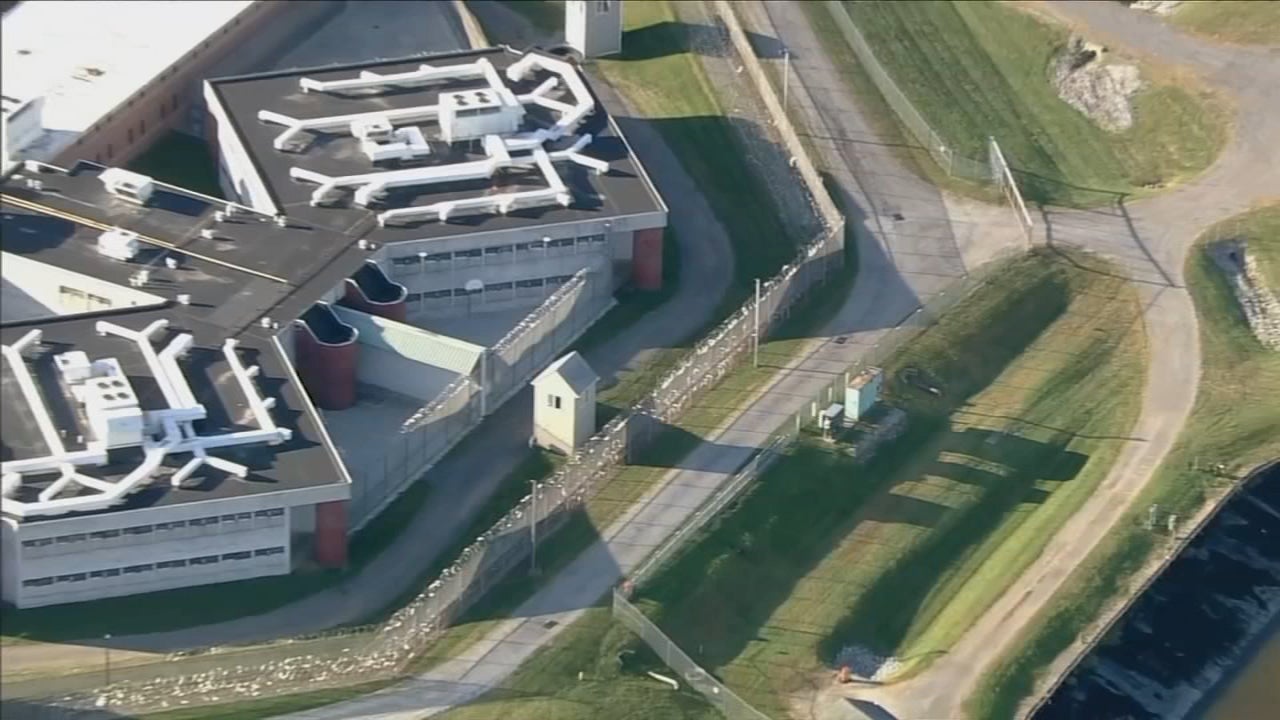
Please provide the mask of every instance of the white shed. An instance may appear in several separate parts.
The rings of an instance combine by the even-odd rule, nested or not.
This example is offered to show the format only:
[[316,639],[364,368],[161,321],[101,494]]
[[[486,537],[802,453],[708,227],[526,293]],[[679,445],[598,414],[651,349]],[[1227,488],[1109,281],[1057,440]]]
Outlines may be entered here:
[[534,442],[543,447],[558,449],[570,455],[594,433],[595,425],[597,376],[578,352],[571,352],[550,365],[532,381],[534,393]]
[[565,4],[565,35],[567,43],[585,58],[593,58],[620,54],[622,47],[623,18],[622,13],[622,0],[568,0]]

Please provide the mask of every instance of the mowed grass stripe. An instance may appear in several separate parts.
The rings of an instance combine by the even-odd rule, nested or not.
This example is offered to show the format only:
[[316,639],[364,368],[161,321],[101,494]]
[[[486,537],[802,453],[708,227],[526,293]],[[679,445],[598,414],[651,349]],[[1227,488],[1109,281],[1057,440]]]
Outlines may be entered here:
[[[645,589],[638,600],[685,649],[766,713],[785,715],[791,693],[808,686],[843,646],[855,643],[906,659],[908,672],[922,668],[947,648],[1040,553],[1045,544],[1104,477],[1137,413],[1144,362],[1144,339],[1135,291],[1122,279],[1101,274],[1102,261],[1073,253],[1072,263],[1041,252],[1009,263],[998,271],[999,279],[942,316],[938,325],[887,363],[888,395],[912,413],[912,428],[864,467],[856,467],[840,448],[815,439],[796,447]],[[943,382],[947,396],[935,399],[897,380],[906,366],[922,367]]]
[[[1028,625],[1011,648],[994,663],[965,705],[965,717],[981,720],[1014,716],[1022,700],[1031,694],[1044,671],[1131,583],[1135,572],[1169,545],[1167,531],[1160,525],[1149,531],[1146,526],[1149,508],[1157,506],[1162,518],[1172,514],[1180,518],[1192,517],[1208,498],[1225,490],[1236,477],[1280,454],[1280,416],[1274,400],[1280,396],[1280,355],[1263,347],[1254,337],[1223,274],[1204,251],[1206,244],[1220,237],[1242,237],[1248,239],[1250,251],[1261,263],[1280,263],[1280,205],[1270,205],[1223,222],[1204,232],[1186,262],[1187,286],[1195,302],[1201,338],[1202,378],[1193,410],[1176,443],[1156,473],[1112,531],[1067,579],[1063,589]],[[1206,469],[1219,462],[1227,465],[1230,475],[1218,477]]]
[[[1007,4],[963,2],[875,2],[844,2],[840,7],[852,18],[891,77],[950,148],[963,157],[984,163],[988,135],[997,138],[1031,201],[1045,204],[1092,205],[1113,201],[1119,196],[1148,194],[1200,172],[1210,164],[1225,141],[1226,129],[1221,104],[1189,79],[1152,66],[1140,66],[1144,86],[1133,99],[1134,125],[1124,132],[1107,132],[1058,97],[1052,86],[1050,66],[1057,51],[1067,43],[1068,31]],[[946,187],[971,194],[980,193],[949,178],[938,178]],[[844,41],[820,31],[824,45]],[[809,13],[820,24],[822,13]],[[1128,62],[1107,57],[1106,62]]]

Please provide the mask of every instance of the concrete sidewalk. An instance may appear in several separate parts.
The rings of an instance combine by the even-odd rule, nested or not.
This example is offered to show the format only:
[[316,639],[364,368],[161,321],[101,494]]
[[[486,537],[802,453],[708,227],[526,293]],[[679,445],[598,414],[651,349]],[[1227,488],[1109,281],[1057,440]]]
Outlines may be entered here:
[[[218,644],[247,643],[312,632],[365,618],[413,587],[423,569],[454,543],[511,469],[523,459],[531,432],[532,394],[527,388],[483,422],[465,441],[428,472],[422,481],[432,485],[431,496],[398,539],[360,572],[339,585],[261,615],[163,633],[112,637],[112,649],[166,652]],[[637,367],[656,349],[678,346],[706,326],[730,283],[733,270],[732,246],[700,191],[655,130],[642,118],[618,117],[627,139],[670,208],[669,219],[679,241],[679,260],[683,281],[670,299],[603,344],[583,353],[602,378],[610,378],[622,369]],[[102,664],[101,640],[90,640],[81,645],[24,644],[0,646],[0,663],[7,671],[52,672],[79,667],[96,667]]]

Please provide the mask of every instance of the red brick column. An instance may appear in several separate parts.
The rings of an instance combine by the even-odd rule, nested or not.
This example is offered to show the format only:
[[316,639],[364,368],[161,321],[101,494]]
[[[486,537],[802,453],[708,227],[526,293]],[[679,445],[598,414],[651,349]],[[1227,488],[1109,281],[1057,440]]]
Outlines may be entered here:
[[652,229],[636,230],[633,235],[632,280],[635,288],[645,290],[658,290],[662,289],[663,263],[663,228],[650,228]]
[[347,534],[348,523],[347,514],[348,501],[342,500],[315,504],[314,558],[322,567],[339,568],[346,566],[348,557]]

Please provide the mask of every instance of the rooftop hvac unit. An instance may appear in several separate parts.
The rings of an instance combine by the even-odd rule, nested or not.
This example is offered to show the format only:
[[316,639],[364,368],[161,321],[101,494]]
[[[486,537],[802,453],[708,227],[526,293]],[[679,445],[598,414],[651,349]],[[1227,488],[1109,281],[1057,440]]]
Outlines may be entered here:
[[143,205],[149,200],[154,188],[154,182],[150,177],[119,168],[109,168],[100,174],[100,179],[109,193],[114,196]]
[[443,139],[450,143],[476,139],[488,135],[509,135],[518,131],[525,112],[523,106],[508,93],[501,93],[488,89],[479,89],[445,93],[441,94],[439,101],[439,122]]
[[405,160],[428,156],[431,152],[430,146],[420,129],[414,126],[407,126],[395,130],[387,141],[364,140],[360,144],[362,150],[371,161],[376,163],[391,160]]
[[55,366],[68,386],[77,385],[92,377],[92,367],[86,353],[82,351],[69,351],[54,356]]
[[386,117],[376,116],[362,118],[351,121],[350,126],[351,134],[358,139],[364,141],[384,142],[392,139],[394,130],[390,121]]
[[122,374],[90,379],[85,384],[84,397],[85,413],[95,438],[105,443],[108,448],[139,446],[143,441],[144,425],[143,414],[136,395],[128,380]]
[[132,260],[138,253],[140,246],[137,234],[120,228],[115,228],[102,233],[98,239],[98,252],[107,257],[122,261]]

